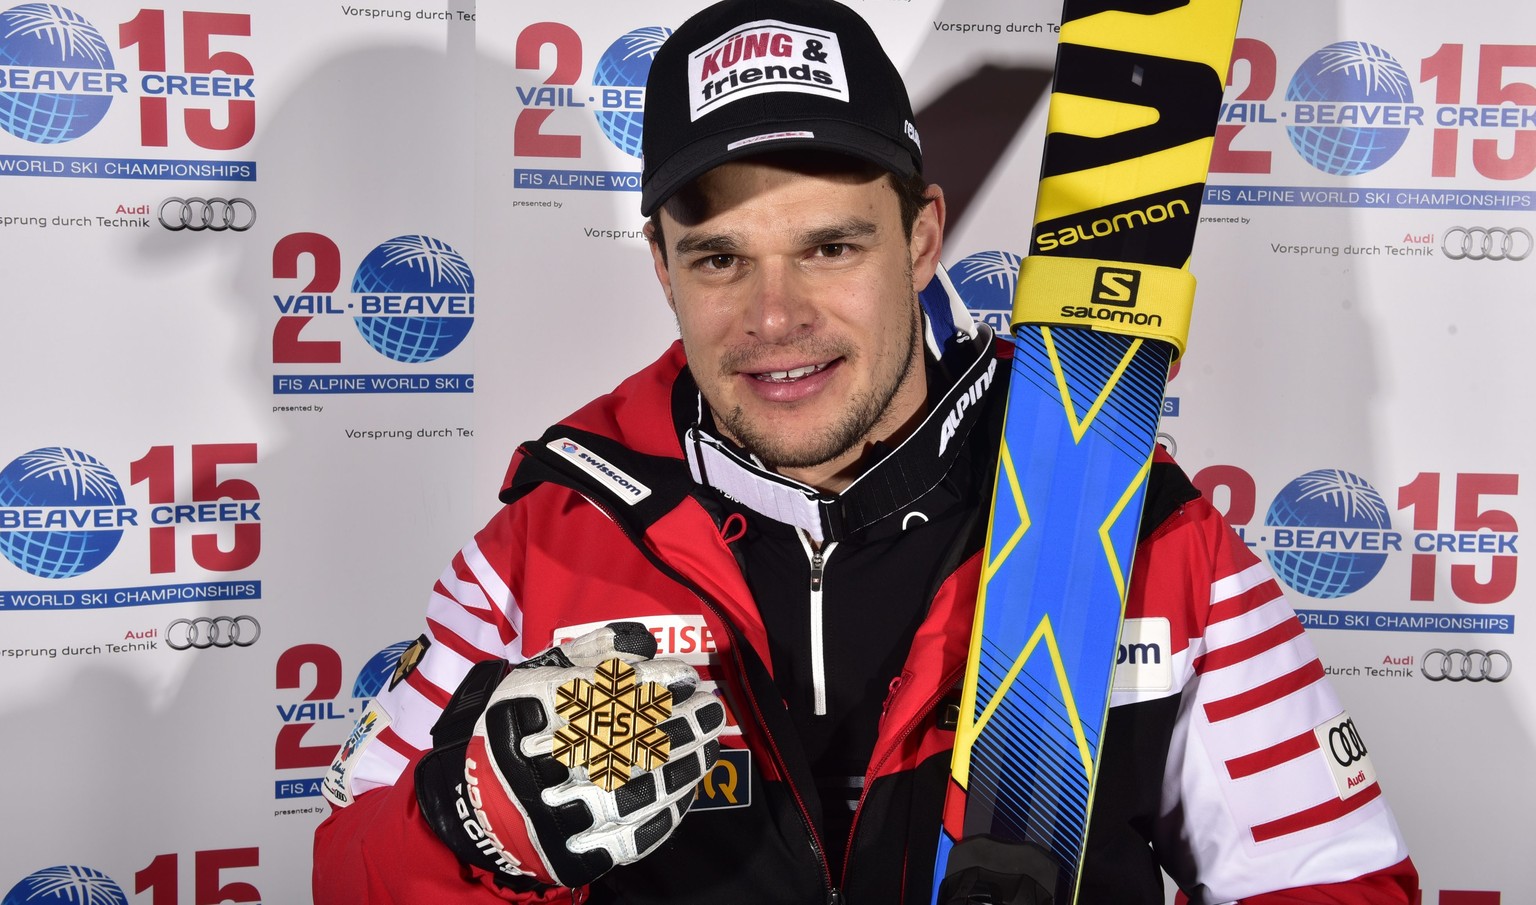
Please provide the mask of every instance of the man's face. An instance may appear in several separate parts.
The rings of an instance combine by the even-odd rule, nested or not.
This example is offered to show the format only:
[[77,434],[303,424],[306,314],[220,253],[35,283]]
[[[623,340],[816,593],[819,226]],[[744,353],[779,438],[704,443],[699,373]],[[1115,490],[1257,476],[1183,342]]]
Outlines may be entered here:
[[902,227],[896,190],[883,175],[818,167],[804,172],[758,159],[727,163],[711,171],[660,209],[666,256],[653,243],[656,271],[676,316],[692,372],[722,431],[778,471],[823,489],[840,490],[851,482],[869,442],[899,438],[919,420],[926,397],[922,334],[917,292],[932,276],[938,259],[944,210],[941,193],[920,213],[909,240]]

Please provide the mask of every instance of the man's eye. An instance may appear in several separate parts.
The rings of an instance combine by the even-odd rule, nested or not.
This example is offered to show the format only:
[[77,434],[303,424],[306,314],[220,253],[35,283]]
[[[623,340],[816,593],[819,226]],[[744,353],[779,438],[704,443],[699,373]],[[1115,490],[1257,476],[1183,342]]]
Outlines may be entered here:
[[718,254],[706,257],[700,262],[703,267],[707,269],[721,270],[728,269],[735,263],[735,256],[726,254]]
[[839,257],[846,253],[848,249],[848,245],[844,243],[830,243],[819,246],[819,252],[822,257]]

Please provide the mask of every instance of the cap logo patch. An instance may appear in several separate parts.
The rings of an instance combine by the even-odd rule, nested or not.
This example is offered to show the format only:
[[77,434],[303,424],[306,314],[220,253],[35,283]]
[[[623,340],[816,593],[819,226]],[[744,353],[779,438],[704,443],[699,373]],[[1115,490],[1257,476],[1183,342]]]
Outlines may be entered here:
[[774,20],[760,20],[739,26],[691,53],[688,68],[691,121],[695,120],[736,100],[757,94],[789,91],[812,94],[848,102],[848,84],[837,34]]

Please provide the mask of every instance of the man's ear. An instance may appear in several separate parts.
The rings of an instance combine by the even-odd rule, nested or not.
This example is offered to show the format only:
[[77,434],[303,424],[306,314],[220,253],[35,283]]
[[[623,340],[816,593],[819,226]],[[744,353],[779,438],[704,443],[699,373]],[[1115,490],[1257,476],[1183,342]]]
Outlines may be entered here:
[[930,200],[919,213],[913,225],[909,248],[913,272],[913,291],[918,292],[928,285],[939,265],[943,242],[943,234],[947,211],[942,188],[937,185],[928,185],[923,195]]
[[667,267],[667,256],[662,244],[664,238],[659,232],[653,222],[646,222],[643,231],[652,255],[654,271],[663,291],[669,306],[675,313],[675,307],[670,281],[670,274]]

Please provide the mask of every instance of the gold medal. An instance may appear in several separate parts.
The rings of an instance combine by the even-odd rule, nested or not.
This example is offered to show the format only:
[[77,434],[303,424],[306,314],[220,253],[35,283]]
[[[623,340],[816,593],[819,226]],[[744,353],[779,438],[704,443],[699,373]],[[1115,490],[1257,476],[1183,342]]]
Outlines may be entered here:
[[568,722],[554,734],[553,757],[569,768],[586,767],[591,781],[609,792],[628,781],[634,772],[654,769],[666,763],[670,752],[670,738],[658,726],[671,715],[671,692],[660,684],[638,682],[635,668],[616,657],[597,665],[593,683],[581,678],[566,682],[557,689],[556,713]]

